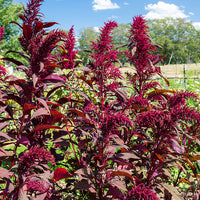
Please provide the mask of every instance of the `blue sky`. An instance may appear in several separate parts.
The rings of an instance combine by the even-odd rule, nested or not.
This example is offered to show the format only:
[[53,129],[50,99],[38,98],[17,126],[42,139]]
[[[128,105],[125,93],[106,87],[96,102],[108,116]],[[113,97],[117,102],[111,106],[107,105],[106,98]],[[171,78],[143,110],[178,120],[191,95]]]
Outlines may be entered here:
[[[61,28],[59,29],[69,30],[73,24],[76,32],[77,33],[84,28],[88,27],[92,27],[96,30],[109,20],[114,20],[119,23],[128,23],[132,22],[132,18],[137,15],[144,15],[148,19],[155,19],[167,17],[179,18],[183,18],[193,22],[196,28],[200,29],[200,0],[146,0],[45,0],[41,7],[41,11],[45,17],[44,21],[50,21],[59,23],[60,24],[54,28]],[[16,2],[22,2],[26,4],[29,0],[13,0]]]

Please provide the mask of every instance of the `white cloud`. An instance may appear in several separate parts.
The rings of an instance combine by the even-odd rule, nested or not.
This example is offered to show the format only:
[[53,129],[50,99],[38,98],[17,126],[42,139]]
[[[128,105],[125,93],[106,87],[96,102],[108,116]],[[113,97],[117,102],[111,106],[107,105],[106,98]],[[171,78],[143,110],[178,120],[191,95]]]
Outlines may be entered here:
[[192,12],[188,12],[190,13],[188,14],[193,16],[195,14]]
[[96,32],[100,32],[100,28],[98,27],[93,27],[93,30]]
[[130,4],[126,2],[122,3],[125,5],[129,5]]
[[194,27],[198,30],[200,30],[200,22],[194,22],[192,23]]
[[93,2],[94,6],[93,4],[93,10],[102,10],[111,9],[115,9],[120,8],[118,4],[116,3],[112,3],[111,0],[93,0],[92,4]]
[[107,19],[111,20],[115,20],[121,18],[118,16],[113,15]]
[[162,1],[160,1],[156,4],[147,4],[149,5],[145,6],[145,9],[149,11],[145,16],[148,19],[162,19],[167,17],[178,18],[185,18],[190,17],[184,13],[184,10],[181,10],[177,5],[173,4],[169,4]]

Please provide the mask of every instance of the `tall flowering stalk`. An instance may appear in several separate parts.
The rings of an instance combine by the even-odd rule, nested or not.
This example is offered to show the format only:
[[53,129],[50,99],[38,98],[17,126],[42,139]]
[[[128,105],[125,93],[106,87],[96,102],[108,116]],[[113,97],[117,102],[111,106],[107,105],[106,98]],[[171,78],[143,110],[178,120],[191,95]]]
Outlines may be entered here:
[[[173,194],[168,183],[163,183],[159,177],[166,177],[166,168],[170,171],[171,167],[178,163],[178,169],[179,173],[177,178],[173,183],[175,187],[182,178],[181,174],[185,169],[185,162],[192,168],[195,177],[196,170],[188,155],[193,153],[194,149],[198,147],[199,141],[198,137],[199,135],[200,114],[198,111],[187,106],[186,100],[189,98],[193,98],[198,100],[198,96],[191,92],[183,91],[178,92],[172,90],[162,89],[158,82],[150,80],[152,76],[157,74],[162,77],[159,67],[155,66],[161,60],[162,56],[156,55],[157,49],[155,45],[151,44],[151,40],[148,33],[148,27],[144,18],[140,16],[133,18],[133,22],[131,25],[129,40],[130,40],[129,49],[127,56],[136,71],[134,74],[126,74],[131,86],[134,90],[130,98],[125,101],[125,108],[129,109],[129,113],[133,118],[134,125],[128,139],[128,143],[132,153],[140,157],[141,160],[138,160],[137,165],[144,167],[146,171],[145,175],[134,169],[136,184],[128,194],[132,192],[137,196],[144,199],[158,199],[157,195],[153,193],[153,188],[164,187],[165,191],[163,195],[165,199],[171,199]],[[142,185],[147,188],[152,195],[152,197],[145,194],[146,189],[139,191]],[[174,188],[177,196],[181,196],[175,188]],[[180,160],[174,162],[172,158]],[[168,85],[170,83],[164,78],[164,79]],[[180,138],[186,138],[183,140]]]
[[[0,27],[0,45],[2,43],[1,40],[3,39],[4,35],[4,27]],[[0,64],[0,76],[7,74],[6,73],[6,69],[1,65],[1,61]]]
[[[25,199],[27,191],[31,196],[36,192],[37,195],[43,195],[42,199],[47,199],[53,196],[57,199],[59,199],[52,189],[53,187],[53,182],[49,182],[51,170],[47,164],[48,162],[55,166],[55,158],[47,148],[47,132],[51,129],[62,129],[54,124],[65,124],[63,121],[64,116],[55,107],[55,105],[60,106],[62,105],[51,102],[49,95],[49,84],[54,92],[58,88],[52,88],[57,84],[65,84],[65,78],[60,75],[55,74],[55,68],[62,68],[55,59],[52,52],[59,45],[57,44],[66,40],[67,34],[63,31],[57,30],[47,31],[46,28],[51,27],[56,22],[42,22],[40,11],[40,7],[43,0],[29,0],[26,8],[24,8],[24,13],[18,14],[22,21],[22,25],[18,24],[22,30],[22,34],[19,40],[23,48],[24,52],[16,52],[10,51],[7,53],[16,53],[26,59],[26,63],[7,57],[2,58],[17,65],[16,69],[23,72],[25,74],[22,79],[12,76],[6,77],[6,86],[13,89],[3,90],[0,102],[1,108],[3,108],[2,112],[8,117],[0,124],[5,123],[1,128],[6,128],[6,132],[12,135],[12,138],[4,135],[4,140],[0,142],[2,147],[7,144],[3,143],[8,140],[15,146],[12,154],[6,154],[10,156],[10,162],[9,169],[7,169],[9,176],[1,176],[4,178],[11,176],[16,176],[12,181],[5,181],[6,186],[3,192],[4,196],[3,199]],[[44,189],[37,193],[39,190],[40,182],[46,183],[48,192]],[[25,145],[25,149],[19,156],[17,152],[21,145]],[[18,112],[14,118],[14,110],[20,107]],[[8,187],[13,187],[9,192]],[[10,102],[12,102],[14,106],[10,106]],[[9,174],[14,169],[15,172]]]
[[[116,146],[118,146],[118,139],[120,142],[119,147],[123,146],[123,137],[120,130],[121,127],[128,127],[132,125],[131,120],[125,115],[121,109],[117,109],[117,98],[114,92],[122,85],[117,81],[122,77],[119,68],[114,65],[118,59],[118,52],[112,44],[112,30],[117,26],[117,22],[109,21],[105,26],[100,29],[101,33],[97,40],[92,42],[92,52],[90,55],[91,59],[87,67],[88,72],[86,74],[82,79],[88,84],[92,94],[88,100],[83,106],[83,112],[81,115],[85,120],[80,123],[80,128],[85,131],[80,134],[80,130],[76,133],[79,139],[79,147],[81,151],[85,145],[92,146],[86,150],[88,156],[82,156],[81,162],[82,166],[86,167],[92,174],[96,174],[95,178],[90,179],[90,174],[85,174],[86,179],[83,180],[87,182],[92,186],[86,189],[93,193],[93,199],[102,199],[106,198],[106,191],[110,188],[114,188],[114,183],[112,172],[114,162],[108,162],[113,159],[116,153]],[[87,139],[82,139],[86,131],[87,133]],[[82,179],[81,174],[78,173],[81,183]],[[96,191],[91,189],[94,184]]]
[[134,17],[131,26],[129,39],[130,41],[129,47],[129,51],[127,52],[127,56],[131,64],[133,64],[136,70],[136,76],[132,77],[132,79],[131,80],[136,91],[138,94],[142,95],[146,83],[151,77],[157,73],[161,73],[159,67],[156,67],[155,64],[160,61],[159,56],[157,55],[152,55],[157,51],[157,47],[151,43],[151,40],[149,36],[148,27],[146,24],[147,21],[142,17],[138,16],[140,17]]
[[116,79],[121,77],[120,73],[119,68],[115,67],[114,62],[116,62],[118,58],[117,56],[118,52],[112,48],[115,47],[111,44],[112,40],[111,34],[113,29],[117,27],[117,23],[113,21],[111,21],[107,23],[106,22],[104,27],[100,29],[101,33],[101,34],[97,42],[92,42],[92,45],[91,45],[93,52],[90,56],[91,56],[93,60],[89,66],[89,67],[92,71],[94,74],[94,80],[97,85],[98,85],[99,89],[99,96],[103,97],[104,96],[106,92],[103,92],[106,90],[105,86],[109,79],[115,80]]
[[[162,56],[156,55],[157,50],[156,46],[151,44],[146,23],[143,17],[134,17],[131,25],[127,55],[130,63],[135,67],[136,73],[126,75],[132,90],[131,90],[120,82],[121,74],[119,68],[114,65],[118,59],[118,53],[112,44],[112,30],[118,26],[116,22],[109,21],[100,29],[101,33],[98,39],[92,43],[92,50],[89,63],[86,67],[77,66],[74,31],[72,26],[68,33],[57,30],[47,31],[46,27],[51,27],[56,22],[43,22],[40,13],[40,6],[43,0],[29,0],[27,7],[19,16],[22,20],[22,33],[20,41],[25,52],[14,52],[10,51],[7,53],[18,53],[26,59],[26,63],[7,57],[3,59],[17,64],[16,69],[21,71],[26,75],[22,78],[7,76],[0,100],[0,165],[0,185],[1,189],[0,198],[4,200],[11,199],[64,199],[118,199],[127,200],[132,199],[151,200],[164,199],[168,200],[181,199],[181,195],[177,189],[182,181],[190,186],[183,196],[189,198],[197,199],[199,194],[199,176],[198,163],[200,156],[198,152],[200,141],[199,136],[200,112],[187,106],[187,99],[193,98],[198,100],[198,96],[190,92],[184,91],[163,90],[157,81],[151,81],[151,77],[155,74],[162,76],[159,67],[154,66],[161,60]],[[55,74],[56,68],[73,70],[77,82],[82,84],[83,88],[78,88],[79,84],[66,84],[66,76]],[[68,95],[60,96],[61,89],[65,88]],[[175,168],[178,174],[171,176],[171,171]],[[59,55],[55,54],[61,49]]]
[[78,50],[75,50],[76,39],[74,34],[74,30],[73,25],[67,34],[66,39],[66,40],[62,46],[60,48],[61,53],[58,55],[58,59],[62,60],[60,64],[62,65],[63,69],[71,69],[75,68],[78,64],[76,61]]
[[[4,35],[4,27],[0,27],[0,40],[2,40]],[[1,41],[0,43],[2,43]]]

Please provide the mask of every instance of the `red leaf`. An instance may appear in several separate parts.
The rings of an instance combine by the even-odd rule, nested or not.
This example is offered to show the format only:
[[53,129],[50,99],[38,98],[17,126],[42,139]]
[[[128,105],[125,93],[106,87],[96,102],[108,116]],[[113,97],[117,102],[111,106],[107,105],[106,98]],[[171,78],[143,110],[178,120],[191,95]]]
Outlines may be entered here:
[[32,78],[34,89],[36,86],[36,84],[38,80],[38,76],[34,73],[32,76]]
[[21,19],[26,22],[27,20],[24,16],[24,14],[22,13],[16,13],[16,15],[18,15],[20,19]]
[[63,118],[63,114],[58,111],[55,109],[51,109],[50,113],[51,113],[52,120],[51,123],[52,123],[61,122],[59,121]]
[[2,137],[8,140],[12,140],[12,138],[7,135],[7,134],[0,131],[0,137]]
[[25,17],[23,16],[25,15],[19,15],[19,16],[23,21],[27,21]]
[[39,21],[38,23],[37,21],[34,31],[35,34],[42,30],[43,28],[43,23]]
[[47,101],[47,103],[46,101],[47,105],[52,105],[60,107],[64,107],[62,105],[56,102]]
[[59,24],[55,22],[47,22],[45,23],[44,23],[43,27],[46,28],[50,27],[56,24]]
[[19,66],[22,65],[23,65],[23,63],[15,59],[7,57],[4,57],[0,59],[5,60],[13,63]]
[[39,116],[46,115],[50,115],[50,114],[45,108],[41,108],[37,110],[33,113],[33,114],[31,118],[31,121],[34,117],[35,118]]
[[0,123],[0,130],[4,129],[5,127],[9,125],[9,123],[7,122],[3,122],[5,123]]
[[116,197],[121,199],[125,199],[125,195],[116,187],[113,187],[109,188],[109,189],[106,195],[106,196],[111,195],[113,196],[111,197]]
[[112,171],[111,176],[124,176],[130,178],[132,181],[133,179],[133,178],[131,174],[129,173],[131,172],[121,171]]
[[0,167],[0,178],[9,178],[9,175],[12,173],[8,172],[10,171],[4,168]]
[[43,125],[37,125],[32,131],[32,132],[44,130],[51,129],[62,129],[62,128],[58,126],[54,126],[46,124],[41,124]]
[[79,116],[83,118],[87,123],[90,123],[90,121],[86,115],[85,113],[78,109],[69,109],[67,110],[75,113]]
[[18,141],[17,143],[20,144],[26,145],[25,146],[29,144],[30,142],[28,138],[24,136],[22,136]]
[[36,100],[44,106],[45,109],[46,107],[46,109],[50,114],[50,111],[46,102],[46,101],[40,98],[36,98]]
[[83,80],[85,82],[93,89],[93,85],[92,80],[85,79],[87,78],[85,76],[81,76],[76,78]]
[[17,25],[21,28],[23,27],[18,23],[14,21],[9,22],[12,23],[13,23]]
[[23,33],[24,37],[28,40],[30,40],[32,36],[32,29],[29,25],[23,24]]
[[25,113],[26,113],[31,110],[35,108],[35,106],[31,104],[25,103],[23,107]]
[[0,148],[0,157],[4,157],[7,156],[5,157],[12,155],[14,154],[12,153],[8,151],[7,151],[1,147]]
[[74,176],[68,172],[65,168],[58,168],[54,170],[54,174],[52,180],[53,178],[53,182],[56,182],[62,179],[72,177]]
[[51,75],[50,75],[44,78],[44,80],[53,80],[58,81],[65,82],[64,78],[61,77],[55,74]]

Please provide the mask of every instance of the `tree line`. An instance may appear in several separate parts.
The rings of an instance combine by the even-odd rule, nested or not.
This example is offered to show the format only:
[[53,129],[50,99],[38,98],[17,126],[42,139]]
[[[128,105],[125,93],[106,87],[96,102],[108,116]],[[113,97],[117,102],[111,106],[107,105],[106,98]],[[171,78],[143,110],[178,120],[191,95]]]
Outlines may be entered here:
[[[192,63],[196,63],[200,62],[200,30],[198,30],[193,26],[192,22],[189,22],[183,19],[164,18],[166,19],[161,19],[149,20],[148,23],[149,29],[149,33],[154,43],[157,44],[161,55],[166,55],[165,59],[164,57],[165,64],[175,64]],[[113,44],[117,46],[122,46],[120,50],[122,52],[127,48],[122,45],[127,43],[128,38],[127,36],[129,35],[128,30],[129,24],[120,23],[113,33]],[[79,44],[79,49],[81,50],[90,49],[89,42],[90,40],[94,40],[98,35],[98,32],[96,32],[90,27],[80,31],[78,40]],[[122,63],[126,62],[125,56],[121,55],[120,59],[121,59]],[[86,56],[83,50],[82,56],[86,57]]]
[[[195,28],[191,22],[181,19],[167,18],[163,19],[148,20],[149,32],[153,41],[159,48],[159,53],[162,55],[166,55],[165,59],[164,57],[165,64],[175,64],[192,63],[196,63],[200,62],[200,31]],[[0,0],[0,27],[5,26],[5,36],[3,46],[1,46],[2,54],[6,54],[6,49],[10,49],[9,47],[16,47],[18,50],[19,44],[17,39],[19,33],[17,25],[9,22],[14,21],[18,20],[16,13],[23,12],[23,4],[13,3],[13,0]],[[83,64],[86,64],[88,61],[88,55],[87,55],[90,50],[91,41],[98,37],[99,33],[92,28],[94,27],[88,27],[81,30],[78,34],[77,49],[80,50],[79,53],[82,56]],[[128,47],[123,45],[127,43],[129,32],[129,24],[120,23],[113,33],[113,43],[116,47],[120,47],[119,50],[121,53],[119,56],[121,63],[125,64],[127,60],[123,53]],[[14,51],[16,49],[12,49]]]

